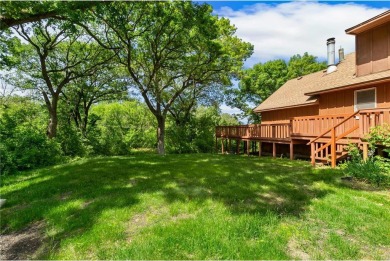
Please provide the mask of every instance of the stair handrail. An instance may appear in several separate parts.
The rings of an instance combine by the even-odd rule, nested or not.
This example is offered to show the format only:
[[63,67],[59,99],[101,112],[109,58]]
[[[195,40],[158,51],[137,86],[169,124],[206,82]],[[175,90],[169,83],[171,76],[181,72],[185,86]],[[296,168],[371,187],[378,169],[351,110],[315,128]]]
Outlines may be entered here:
[[332,129],[334,129],[341,125],[350,119],[358,114],[359,114],[360,111],[356,111],[356,112],[347,117],[343,120],[337,124],[331,127],[327,130],[325,131],[315,138],[308,143],[306,144],[309,145],[311,144],[322,137],[328,133],[332,131]]
[[[354,126],[350,129],[344,133],[337,137],[335,137],[335,141],[337,142],[339,140],[343,138],[352,132],[359,128],[359,125],[356,125]],[[315,149],[315,153],[317,153],[322,150],[330,146],[331,145],[331,141],[329,141],[329,142],[322,146],[316,150]]]

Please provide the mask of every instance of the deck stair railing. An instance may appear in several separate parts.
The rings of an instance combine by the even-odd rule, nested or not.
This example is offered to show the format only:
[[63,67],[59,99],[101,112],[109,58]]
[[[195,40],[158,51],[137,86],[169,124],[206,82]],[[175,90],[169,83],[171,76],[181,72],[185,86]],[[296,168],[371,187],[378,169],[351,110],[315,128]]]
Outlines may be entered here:
[[328,129],[315,138],[310,141],[307,145],[311,145],[311,159],[313,166],[317,160],[326,161],[331,161],[331,166],[336,167],[336,161],[348,153],[345,150],[347,143],[357,143],[363,147],[363,154],[367,153],[367,142],[364,141],[365,135],[369,132],[371,128],[386,123],[390,123],[390,108],[385,109],[377,109],[361,110],[356,112],[349,116],[345,117],[342,121]]
[[[347,117],[342,121],[328,129],[322,133],[317,137],[309,142],[308,145],[311,145],[311,161],[314,166],[316,160],[331,161],[331,166],[334,167],[336,166],[336,160],[347,153],[344,150],[345,145],[336,143],[340,140],[344,138],[348,135],[359,129],[359,122],[356,117],[359,113],[359,111]],[[352,127],[346,129],[345,125],[351,126],[352,121]],[[330,141],[329,138],[324,139],[324,137],[328,136],[330,133]],[[339,129],[342,129],[344,132],[340,133]]]

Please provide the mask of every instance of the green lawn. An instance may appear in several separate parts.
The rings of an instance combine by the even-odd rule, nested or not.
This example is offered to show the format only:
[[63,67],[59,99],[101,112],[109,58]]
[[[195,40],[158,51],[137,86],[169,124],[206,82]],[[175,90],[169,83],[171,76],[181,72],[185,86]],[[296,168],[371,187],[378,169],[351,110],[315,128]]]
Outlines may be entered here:
[[51,259],[369,259],[390,259],[390,191],[366,185],[341,180],[342,174],[339,170],[323,169],[313,170],[307,162],[240,156],[216,155],[170,155],[162,157],[157,155],[140,154],[129,157],[113,157],[84,159],[71,163],[2,178],[1,197],[8,200],[6,205],[0,210],[2,234],[10,234],[40,223],[44,243],[32,258]]

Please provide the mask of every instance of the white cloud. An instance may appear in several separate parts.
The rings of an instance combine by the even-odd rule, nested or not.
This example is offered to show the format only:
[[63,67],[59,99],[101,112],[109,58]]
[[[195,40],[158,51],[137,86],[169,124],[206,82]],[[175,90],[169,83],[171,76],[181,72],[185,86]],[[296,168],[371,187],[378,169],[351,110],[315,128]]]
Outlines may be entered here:
[[238,108],[234,108],[226,105],[227,104],[222,104],[220,107],[220,108],[223,113],[234,114],[239,114],[241,112]]
[[288,58],[295,54],[302,54],[305,52],[316,56],[323,60],[326,60],[326,40],[331,37],[336,37],[336,47],[342,46],[347,54],[355,51],[354,36],[345,34],[345,29],[349,28],[381,13],[388,10],[369,7],[362,4],[351,3],[335,4],[330,5],[325,3],[313,2],[303,2],[293,2],[276,4],[255,4],[247,6],[241,10],[233,10],[229,7],[223,7],[215,11],[216,15],[227,17],[237,28],[237,35],[244,40],[251,42],[254,46],[254,53],[251,58],[247,61],[246,65],[250,66],[258,62],[263,62],[278,58]]

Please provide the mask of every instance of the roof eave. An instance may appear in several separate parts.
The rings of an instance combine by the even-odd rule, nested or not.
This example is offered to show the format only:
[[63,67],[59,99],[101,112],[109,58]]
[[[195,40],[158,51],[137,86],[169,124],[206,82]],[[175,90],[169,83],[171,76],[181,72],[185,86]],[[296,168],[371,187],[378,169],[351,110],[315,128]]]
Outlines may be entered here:
[[277,110],[286,109],[300,107],[316,105],[320,104],[319,103],[317,98],[315,101],[308,103],[294,105],[281,107],[270,108],[268,109],[264,109],[258,110],[256,109],[252,110],[256,113],[259,113],[268,111],[272,111]]
[[351,89],[355,88],[368,86],[374,84],[378,84],[383,83],[390,82],[390,77],[385,77],[385,78],[374,80],[348,85],[335,87],[330,89],[323,90],[312,92],[306,93],[303,95],[310,96],[317,95],[327,93],[338,91],[340,90]]
[[356,35],[360,33],[368,30],[383,24],[389,21],[390,21],[390,10],[387,11],[382,13],[374,17],[359,24],[345,30],[345,31],[347,34]]

